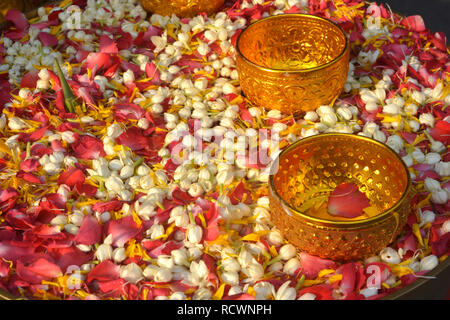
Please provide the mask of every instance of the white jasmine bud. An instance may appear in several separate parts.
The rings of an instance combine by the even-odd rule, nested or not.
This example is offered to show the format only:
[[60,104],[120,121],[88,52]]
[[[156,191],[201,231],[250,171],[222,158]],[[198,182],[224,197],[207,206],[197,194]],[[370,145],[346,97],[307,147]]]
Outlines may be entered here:
[[426,271],[434,269],[439,263],[438,257],[434,255],[430,255],[425,257],[420,261],[420,271]]
[[442,161],[435,164],[434,168],[436,172],[437,173],[442,177],[450,176],[450,162],[442,162]]
[[429,113],[424,113],[419,116],[419,120],[420,124],[423,124],[430,127],[434,127],[434,124],[435,120],[433,114]]
[[429,192],[441,191],[441,187],[440,182],[431,178],[425,178],[424,183],[425,189]]
[[289,285],[291,281],[287,281],[281,285],[277,292],[276,291],[275,300],[295,300],[296,296],[296,290],[292,287],[289,286]]
[[311,293],[306,293],[302,295],[296,300],[315,300],[316,296],[315,294]]
[[289,244],[285,244],[287,245],[282,246],[279,251],[279,257],[283,260],[288,260],[296,256],[296,249],[293,245]]
[[437,153],[433,152],[429,152],[425,157],[425,159],[424,163],[432,165],[434,165],[441,161],[441,156]]
[[119,247],[119,248],[114,249],[112,253],[112,259],[115,261],[113,262],[119,263],[125,260],[126,258],[125,250],[123,247]]
[[142,269],[135,263],[133,262],[121,267],[120,268],[120,277],[128,282],[136,284],[138,282],[144,278],[143,276]]
[[383,262],[394,264],[397,264],[401,262],[400,256],[399,256],[397,251],[389,247],[387,247],[380,252],[380,257]]
[[112,259],[112,255],[113,251],[111,245],[104,243],[100,245],[99,245],[95,253],[95,256],[100,262],[106,260]]
[[301,266],[299,259],[295,258],[290,258],[285,264],[283,270],[283,272],[290,275],[294,275],[295,273]]
[[190,224],[187,229],[187,240],[191,243],[198,243],[201,241],[203,234],[202,228],[200,226],[196,225]]
[[432,202],[436,204],[446,204],[448,200],[448,193],[444,190],[440,190],[432,192],[431,199]]

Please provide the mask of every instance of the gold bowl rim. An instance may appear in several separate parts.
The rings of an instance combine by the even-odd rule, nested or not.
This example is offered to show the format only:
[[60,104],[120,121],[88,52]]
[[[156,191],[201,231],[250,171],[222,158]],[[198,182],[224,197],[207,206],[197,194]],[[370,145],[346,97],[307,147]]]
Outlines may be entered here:
[[294,208],[285,200],[280,196],[274,185],[274,177],[276,174],[270,174],[269,179],[269,187],[270,191],[276,198],[280,202],[295,214],[310,222],[345,229],[359,229],[375,222],[384,220],[386,216],[397,210],[404,202],[411,191],[412,185],[410,174],[407,166],[399,155],[391,148],[385,144],[371,138],[353,134],[343,133],[323,133],[320,134],[304,138],[297,141],[285,148],[277,157],[271,166],[271,172],[273,172],[276,162],[280,166],[279,161],[283,155],[293,150],[302,143],[320,138],[333,137],[346,137],[351,139],[362,140],[379,146],[388,150],[397,158],[405,171],[407,180],[406,187],[400,199],[390,208],[372,217],[364,219],[348,221],[341,221],[331,220],[313,217],[299,211]]
[[[334,64],[343,58],[346,52],[349,48],[349,42],[346,34],[344,30],[336,23],[328,19],[314,15],[310,14],[290,13],[270,16],[260,19],[252,23],[244,29],[239,35],[236,42],[236,53],[247,63],[259,69],[267,72],[278,73],[285,73],[292,74],[305,73],[323,69],[329,66]],[[282,19],[288,16],[291,17],[305,18],[308,19],[315,19],[324,21],[337,28],[343,35],[345,39],[345,44],[343,49],[341,53],[336,57],[332,60],[324,64],[315,67],[303,69],[274,69],[265,67],[255,63],[246,58],[241,52],[239,44],[242,36],[245,32],[251,28],[256,25],[272,19]]]

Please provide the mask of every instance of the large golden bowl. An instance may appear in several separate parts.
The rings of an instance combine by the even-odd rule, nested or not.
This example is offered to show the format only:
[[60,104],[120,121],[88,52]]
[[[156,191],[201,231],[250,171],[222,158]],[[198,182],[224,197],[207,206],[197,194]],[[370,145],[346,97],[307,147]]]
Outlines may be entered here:
[[[271,219],[289,241],[300,249],[316,256],[340,261],[361,259],[375,254],[393,242],[404,226],[410,211],[410,202],[413,195],[410,178],[407,167],[399,156],[387,146],[375,140],[357,135],[332,133],[313,136],[297,141],[282,151],[273,165],[269,182]],[[372,210],[371,214],[352,219],[313,214],[305,203],[316,204],[339,185],[348,182],[356,184],[361,192],[365,193],[369,199]]]
[[141,4],[144,9],[149,12],[159,14],[165,16],[171,16],[173,13],[179,17],[191,17],[203,12],[209,15],[214,13],[219,10],[222,5],[224,4],[225,0],[141,0]]
[[349,47],[346,35],[338,25],[326,19],[312,15],[300,14],[284,14],[264,18],[250,25],[239,35],[236,46],[236,63],[242,90],[249,100],[255,104],[271,109],[277,109],[285,113],[292,113],[313,110],[322,105],[332,104],[342,91],[346,82],[349,62]]

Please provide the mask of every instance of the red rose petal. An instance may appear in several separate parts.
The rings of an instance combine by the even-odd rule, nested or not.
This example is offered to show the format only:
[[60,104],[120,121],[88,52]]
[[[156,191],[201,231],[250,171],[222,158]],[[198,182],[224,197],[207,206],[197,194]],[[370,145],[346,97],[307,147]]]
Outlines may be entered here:
[[114,246],[122,246],[130,239],[135,237],[142,231],[142,227],[138,226],[134,220],[132,216],[127,216],[121,219],[109,221],[105,226],[105,231],[107,235],[112,235],[113,241]]
[[101,35],[99,39],[99,48],[101,53],[112,54],[118,54],[118,50],[117,46],[114,41],[109,37],[105,35]]
[[67,169],[62,173],[61,173],[58,179],[58,184],[65,184],[70,187],[72,187],[78,184],[82,184],[85,180],[85,176],[83,172],[79,169],[75,167],[71,167]]
[[103,142],[96,138],[92,137],[88,135],[82,135],[79,139],[72,144],[72,148],[74,152],[76,157],[87,160],[92,160],[106,155],[105,150],[104,152]]
[[18,260],[16,270],[17,275],[22,279],[30,283],[38,284],[42,282],[42,280],[50,280],[57,277],[62,276],[63,274],[59,266],[53,263],[46,259],[42,258],[39,258],[29,263],[26,264],[20,260]]
[[88,283],[94,281],[94,280],[103,281],[108,281],[115,280],[119,278],[120,273],[119,271],[120,267],[109,260],[104,260],[106,261],[103,261],[91,270],[88,275],[86,280]]
[[24,30],[28,28],[29,24],[27,19],[24,13],[18,10],[14,9],[9,9],[5,15],[5,20],[12,22],[16,28],[20,30]]
[[102,235],[102,227],[94,216],[90,215],[86,215],[83,220],[79,230],[77,234],[73,240],[77,243],[87,245],[92,245],[98,243],[100,243]]
[[55,46],[58,44],[58,40],[57,37],[49,33],[45,32],[40,32],[38,35],[38,37],[41,42],[44,46],[54,47]]
[[300,260],[302,272],[307,279],[314,279],[322,269],[336,269],[336,265],[334,261],[321,258],[310,255],[304,252],[300,252]]
[[364,214],[363,209],[369,206],[370,204],[369,200],[365,194],[359,191],[358,186],[352,183],[343,183],[338,186],[331,194],[329,198],[328,205],[328,212],[330,215],[349,218],[354,218]]

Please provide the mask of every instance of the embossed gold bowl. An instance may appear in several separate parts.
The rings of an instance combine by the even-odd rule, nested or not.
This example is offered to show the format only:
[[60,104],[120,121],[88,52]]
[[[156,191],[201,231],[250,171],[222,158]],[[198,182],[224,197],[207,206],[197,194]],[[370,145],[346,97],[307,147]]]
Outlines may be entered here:
[[141,4],[144,9],[149,12],[159,14],[165,16],[171,16],[173,13],[179,17],[191,17],[203,12],[209,15],[214,13],[219,10],[222,5],[224,4],[225,0],[141,0]]
[[[407,167],[402,160],[394,151],[384,144],[372,139],[356,135],[335,133],[330,133],[313,136],[297,141],[282,151],[273,165],[269,181],[271,219],[288,240],[302,250],[317,256],[340,261],[361,259],[375,254],[393,242],[404,226],[410,211],[410,202],[413,195],[410,178]],[[333,217],[327,213],[326,202],[331,191],[342,183],[353,183],[369,198],[371,210],[366,212],[361,216],[353,219]]]
[[241,87],[244,93],[252,103],[271,109],[277,109],[286,114],[312,110],[322,105],[327,105],[333,103],[343,90],[347,77],[349,61],[349,47],[347,38],[343,30],[336,24],[326,19],[312,15],[300,14],[284,14],[269,17],[259,20],[249,26],[239,35],[236,45],[236,61]]

